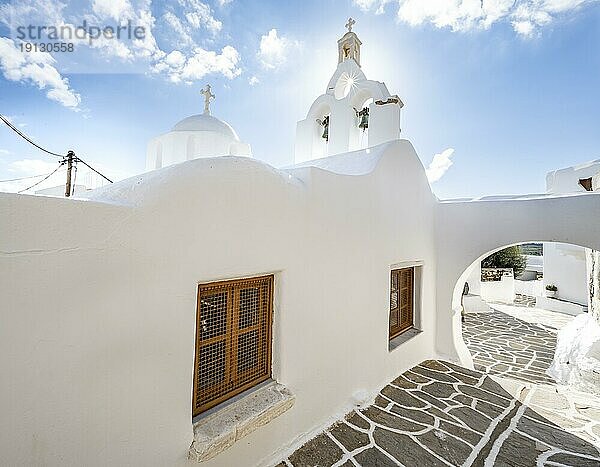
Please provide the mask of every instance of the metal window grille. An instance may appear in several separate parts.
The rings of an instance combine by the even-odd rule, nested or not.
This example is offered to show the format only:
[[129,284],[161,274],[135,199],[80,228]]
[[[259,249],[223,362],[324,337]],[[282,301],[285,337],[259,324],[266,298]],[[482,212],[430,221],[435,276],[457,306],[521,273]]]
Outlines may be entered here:
[[389,331],[389,338],[391,339],[397,336],[401,333],[413,327],[414,319],[414,268],[409,268],[397,269],[391,271],[390,304]]
[[195,365],[194,370],[193,417],[271,377],[271,341],[273,286],[273,275],[260,277],[203,284],[198,285]]

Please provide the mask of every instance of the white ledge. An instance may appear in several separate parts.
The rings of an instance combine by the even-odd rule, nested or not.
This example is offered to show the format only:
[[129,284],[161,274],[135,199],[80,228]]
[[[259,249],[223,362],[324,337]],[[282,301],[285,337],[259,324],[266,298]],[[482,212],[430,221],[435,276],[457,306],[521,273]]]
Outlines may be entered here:
[[188,455],[189,459],[199,462],[205,461],[214,457],[223,451],[229,448],[236,442],[258,428],[264,425],[285,412],[292,407],[295,401],[295,397],[287,388],[280,384],[273,382],[253,391],[241,398],[232,402],[221,409],[194,423],[194,440],[190,447]]

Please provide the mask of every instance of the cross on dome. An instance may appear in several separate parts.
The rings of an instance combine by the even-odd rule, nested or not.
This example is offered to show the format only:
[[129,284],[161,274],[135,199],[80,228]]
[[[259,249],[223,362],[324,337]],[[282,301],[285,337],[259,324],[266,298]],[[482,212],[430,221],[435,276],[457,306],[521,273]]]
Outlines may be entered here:
[[211,92],[211,88],[210,84],[207,84],[205,88],[201,90],[200,94],[204,95],[205,102],[204,105],[204,114],[206,115],[210,115],[210,101],[215,98],[215,95]]
[[348,18],[348,21],[345,26],[348,30],[348,32],[352,32],[352,28],[353,26],[356,22],[352,17]]

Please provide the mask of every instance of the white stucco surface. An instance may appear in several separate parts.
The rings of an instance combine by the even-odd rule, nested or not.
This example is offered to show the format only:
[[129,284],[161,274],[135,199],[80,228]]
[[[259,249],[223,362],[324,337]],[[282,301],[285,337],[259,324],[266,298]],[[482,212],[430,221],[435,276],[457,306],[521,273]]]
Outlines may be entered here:
[[[296,124],[295,162],[299,163],[374,146],[399,139],[401,130],[401,110],[404,105],[398,96],[390,94],[385,83],[368,79],[360,65],[360,41],[354,32],[348,32],[338,42],[338,65],[330,79],[325,92],[316,98],[310,107],[305,118]],[[360,128],[361,117],[357,113],[368,108],[368,130]],[[328,138],[323,138],[325,117],[328,117]],[[347,57],[343,50],[348,43],[352,52]]]
[[558,297],[564,300],[570,301],[582,305],[587,305],[588,299],[588,282],[586,266],[586,249],[580,246],[560,243],[544,243],[544,287],[547,285],[556,285],[558,289]]
[[578,316],[559,331],[557,338],[557,346],[553,361],[546,373],[562,384],[567,384],[584,391],[600,395],[600,326],[590,314],[585,313]]
[[[304,167],[282,172],[252,159],[227,157],[194,160],[120,182],[92,193],[89,201],[8,194],[0,195],[0,217],[5,220],[0,237],[0,292],[4,299],[0,320],[0,362],[5,383],[0,388],[0,405],[4,420],[0,427],[0,464],[9,465],[184,465],[192,438],[191,405],[197,282],[273,273],[276,278],[273,343],[273,376],[297,397],[292,408],[204,465],[264,465],[352,406],[354,393],[371,394],[403,370],[434,354],[436,291],[434,217],[436,200],[430,190],[421,163],[407,140],[376,147],[380,159],[368,175],[340,175],[318,168]],[[422,332],[393,352],[388,352],[389,277],[391,264],[422,260]]]
[[[581,305],[587,305],[589,288],[588,284],[586,258],[586,249],[579,245],[573,245],[558,243],[545,243],[544,248],[544,286],[551,284],[556,285],[558,289],[558,296],[562,299]],[[546,177],[546,191],[553,194],[564,193],[586,192],[585,188],[578,181],[600,175],[600,159],[586,163],[556,170],[548,173]],[[588,218],[582,213],[582,219]]]
[[[470,364],[460,331],[460,295],[471,264],[491,252],[511,244],[532,240],[569,242],[600,249],[600,198],[598,193],[558,197],[547,196],[440,203],[431,193],[424,169],[411,144],[402,140],[308,165],[279,171],[254,159],[234,157],[197,159],[144,174],[89,193],[87,201],[1,193],[0,289],[3,299],[0,333],[0,362],[5,383],[0,388],[0,407],[5,421],[0,426],[0,463],[7,465],[188,465],[187,452],[193,437],[191,409],[197,283],[271,273],[275,275],[273,342],[273,377],[297,397],[293,407],[207,462],[206,466],[265,465],[275,462],[354,405],[358,393],[363,401],[402,371],[427,358],[440,356]],[[421,264],[420,333],[390,352],[388,348],[389,291],[390,267],[408,262]],[[590,222],[577,223],[584,212]]]
[[[436,219],[437,275],[438,325],[436,346],[440,355],[459,360],[467,364],[471,361],[461,337],[460,308],[460,297],[465,279],[469,276],[471,265],[493,252],[514,244],[537,241],[570,243],[596,249],[600,247],[600,193],[582,193],[566,195],[537,195],[502,197],[489,197],[476,200],[457,200],[440,202],[437,207]],[[579,222],[582,216],[591,221],[586,223]]]
[[525,295],[532,297],[544,296],[544,288],[542,278],[537,280],[531,280],[527,281],[519,280],[515,280],[515,293]]
[[187,117],[175,124],[171,131],[155,137],[148,142],[146,154],[146,170],[153,170],[197,158],[220,156],[251,156],[251,150],[248,144],[241,142],[235,130],[227,123],[209,114],[199,114]]
[[503,276],[500,281],[491,281],[481,282],[480,290],[481,298],[485,301],[492,302],[513,303],[515,296],[515,282],[514,277]]
[[600,160],[595,160],[580,165],[568,167],[549,172],[546,176],[546,189],[548,193],[568,193],[583,192],[586,190],[579,184],[579,180],[595,176],[600,173]]

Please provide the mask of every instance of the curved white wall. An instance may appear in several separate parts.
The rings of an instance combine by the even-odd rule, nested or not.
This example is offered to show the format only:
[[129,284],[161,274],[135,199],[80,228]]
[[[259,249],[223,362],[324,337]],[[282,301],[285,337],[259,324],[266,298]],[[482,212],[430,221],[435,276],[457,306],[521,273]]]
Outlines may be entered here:
[[[439,355],[469,361],[460,333],[460,318],[452,298],[459,302],[467,267],[493,250],[524,241],[561,241],[600,249],[600,194],[550,198],[438,203],[431,193],[422,165],[409,141],[398,141],[373,148],[317,161],[313,165],[280,171],[249,158],[225,157],[195,160],[142,175],[95,191],[92,201],[0,194],[0,259],[2,307],[0,311],[0,367],[4,373],[0,393],[0,465],[128,465],[167,466],[187,465],[186,454],[192,439],[191,408],[197,282],[272,273],[276,276],[273,345],[273,376],[297,396],[292,408],[204,465],[208,467],[267,464],[351,407],[354,393],[371,393],[417,362]],[[406,261],[422,261],[421,333],[389,353],[388,349],[389,266]]]
[[[436,219],[438,281],[437,288],[438,306],[437,349],[440,354],[469,364],[470,357],[462,339],[459,306],[462,287],[469,274],[468,269],[474,261],[479,261],[491,253],[514,244],[535,241],[560,242],[584,246],[596,249],[600,248],[600,193],[584,193],[577,195],[498,198],[468,201],[443,202],[438,205]],[[584,217],[589,222],[579,222]]]
[[249,145],[236,140],[226,135],[213,132],[199,131],[171,131],[160,136],[153,138],[148,144],[146,156],[146,170],[152,170],[198,158],[235,155],[242,156],[251,156],[251,149]]
[[[162,466],[187,465],[186,454],[192,439],[191,404],[197,282],[269,273],[276,274],[276,300],[274,314],[273,375],[297,396],[293,408],[204,465],[209,466],[253,466],[276,456],[351,407],[354,392],[374,392],[399,373],[424,359],[433,357],[436,319],[434,208],[436,201],[429,188],[423,168],[410,143],[401,141],[374,148],[365,156],[362,175],[347,175],[342,162],[333,172],[308,166],[283,173],[252,159],[225,157],[195,160],[138,176],[95,192],[96,202],[0,194],[0,215],[4,220],[0,242],[1,295],[0,360],[4,382],[0,387],[0,465],[135,465]],[[388,352],[389,277],[391,264],[416,260],[423,261],[422,333],[395,350]]]

